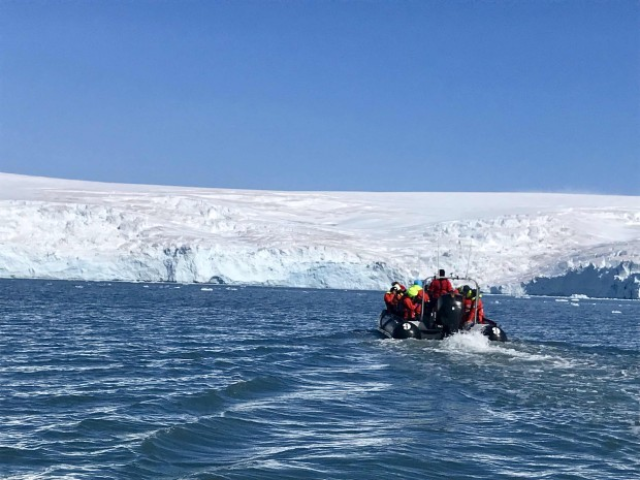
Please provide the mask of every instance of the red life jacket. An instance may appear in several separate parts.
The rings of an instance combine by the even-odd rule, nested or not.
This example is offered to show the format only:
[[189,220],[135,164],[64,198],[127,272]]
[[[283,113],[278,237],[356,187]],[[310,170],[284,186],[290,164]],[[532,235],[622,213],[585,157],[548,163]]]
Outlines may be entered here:
[[453,291],[453,287],[449,279],[445,278],[438,278],[433,280],[432,280],[429,286],[428,291],[432,299],[436,299],[443,295]]
[[414,319],[415,317],[415,305],[412,299],[408,296],[404,296],[402,302],[404,309],[404,315],[403,315],[405,319]]

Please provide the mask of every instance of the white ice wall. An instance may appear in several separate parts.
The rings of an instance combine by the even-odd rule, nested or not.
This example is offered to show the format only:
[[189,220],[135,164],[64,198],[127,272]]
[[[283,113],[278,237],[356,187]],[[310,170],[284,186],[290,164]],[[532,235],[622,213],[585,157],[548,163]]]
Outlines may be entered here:
[[[216,282],[316,287],[380,289],[396,278],[405,281],[432,275],[440,266],[454,273],[476,277],[484,285],[518,292],[524,282],[530,293],[587,294],[594,296],[632,295],[640,274],[640,197],[514,193],[393,193],[248,191],[91,183],[0,174],[0,277],[101,280],[203,282]],[[536,280],[542,277],[555,278],[552,283]]]

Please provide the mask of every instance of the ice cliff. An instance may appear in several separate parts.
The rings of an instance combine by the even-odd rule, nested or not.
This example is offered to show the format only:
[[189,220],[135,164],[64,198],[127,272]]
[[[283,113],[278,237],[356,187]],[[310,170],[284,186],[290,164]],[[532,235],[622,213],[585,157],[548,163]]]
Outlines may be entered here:
[[530,193],[400,193],[256,191],[108,184],[0,174],[0,277],[17,278],[228,283],[357,289],[383,289],[394,279],[405,281],[432,276],[439,266],[454,274],[471,276],[496,292],[564,295],[581,294],[597,297],[638,298],[640,285],[640,197]]

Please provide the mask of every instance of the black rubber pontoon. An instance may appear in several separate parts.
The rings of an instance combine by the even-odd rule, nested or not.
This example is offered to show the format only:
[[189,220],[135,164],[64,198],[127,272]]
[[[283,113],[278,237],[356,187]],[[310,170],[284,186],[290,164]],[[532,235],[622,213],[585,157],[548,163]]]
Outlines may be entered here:
[[381,313],[379,320],[378,330],[387,337],[396,339],[417,338],[421,338],[421,334],[418,327],[418,322],[406,320],[399,316],[389,312],[385,309]]

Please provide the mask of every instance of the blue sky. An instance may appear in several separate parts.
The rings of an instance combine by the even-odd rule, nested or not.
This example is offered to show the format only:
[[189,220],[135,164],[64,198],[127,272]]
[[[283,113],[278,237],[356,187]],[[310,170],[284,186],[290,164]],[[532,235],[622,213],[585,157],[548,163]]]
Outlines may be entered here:
[[212,187],[292,190],[431,191],[550,191],[640,195],[640,2],[633,1],[325,1],[2,1],[0,12],[0,171],[91,180]]

